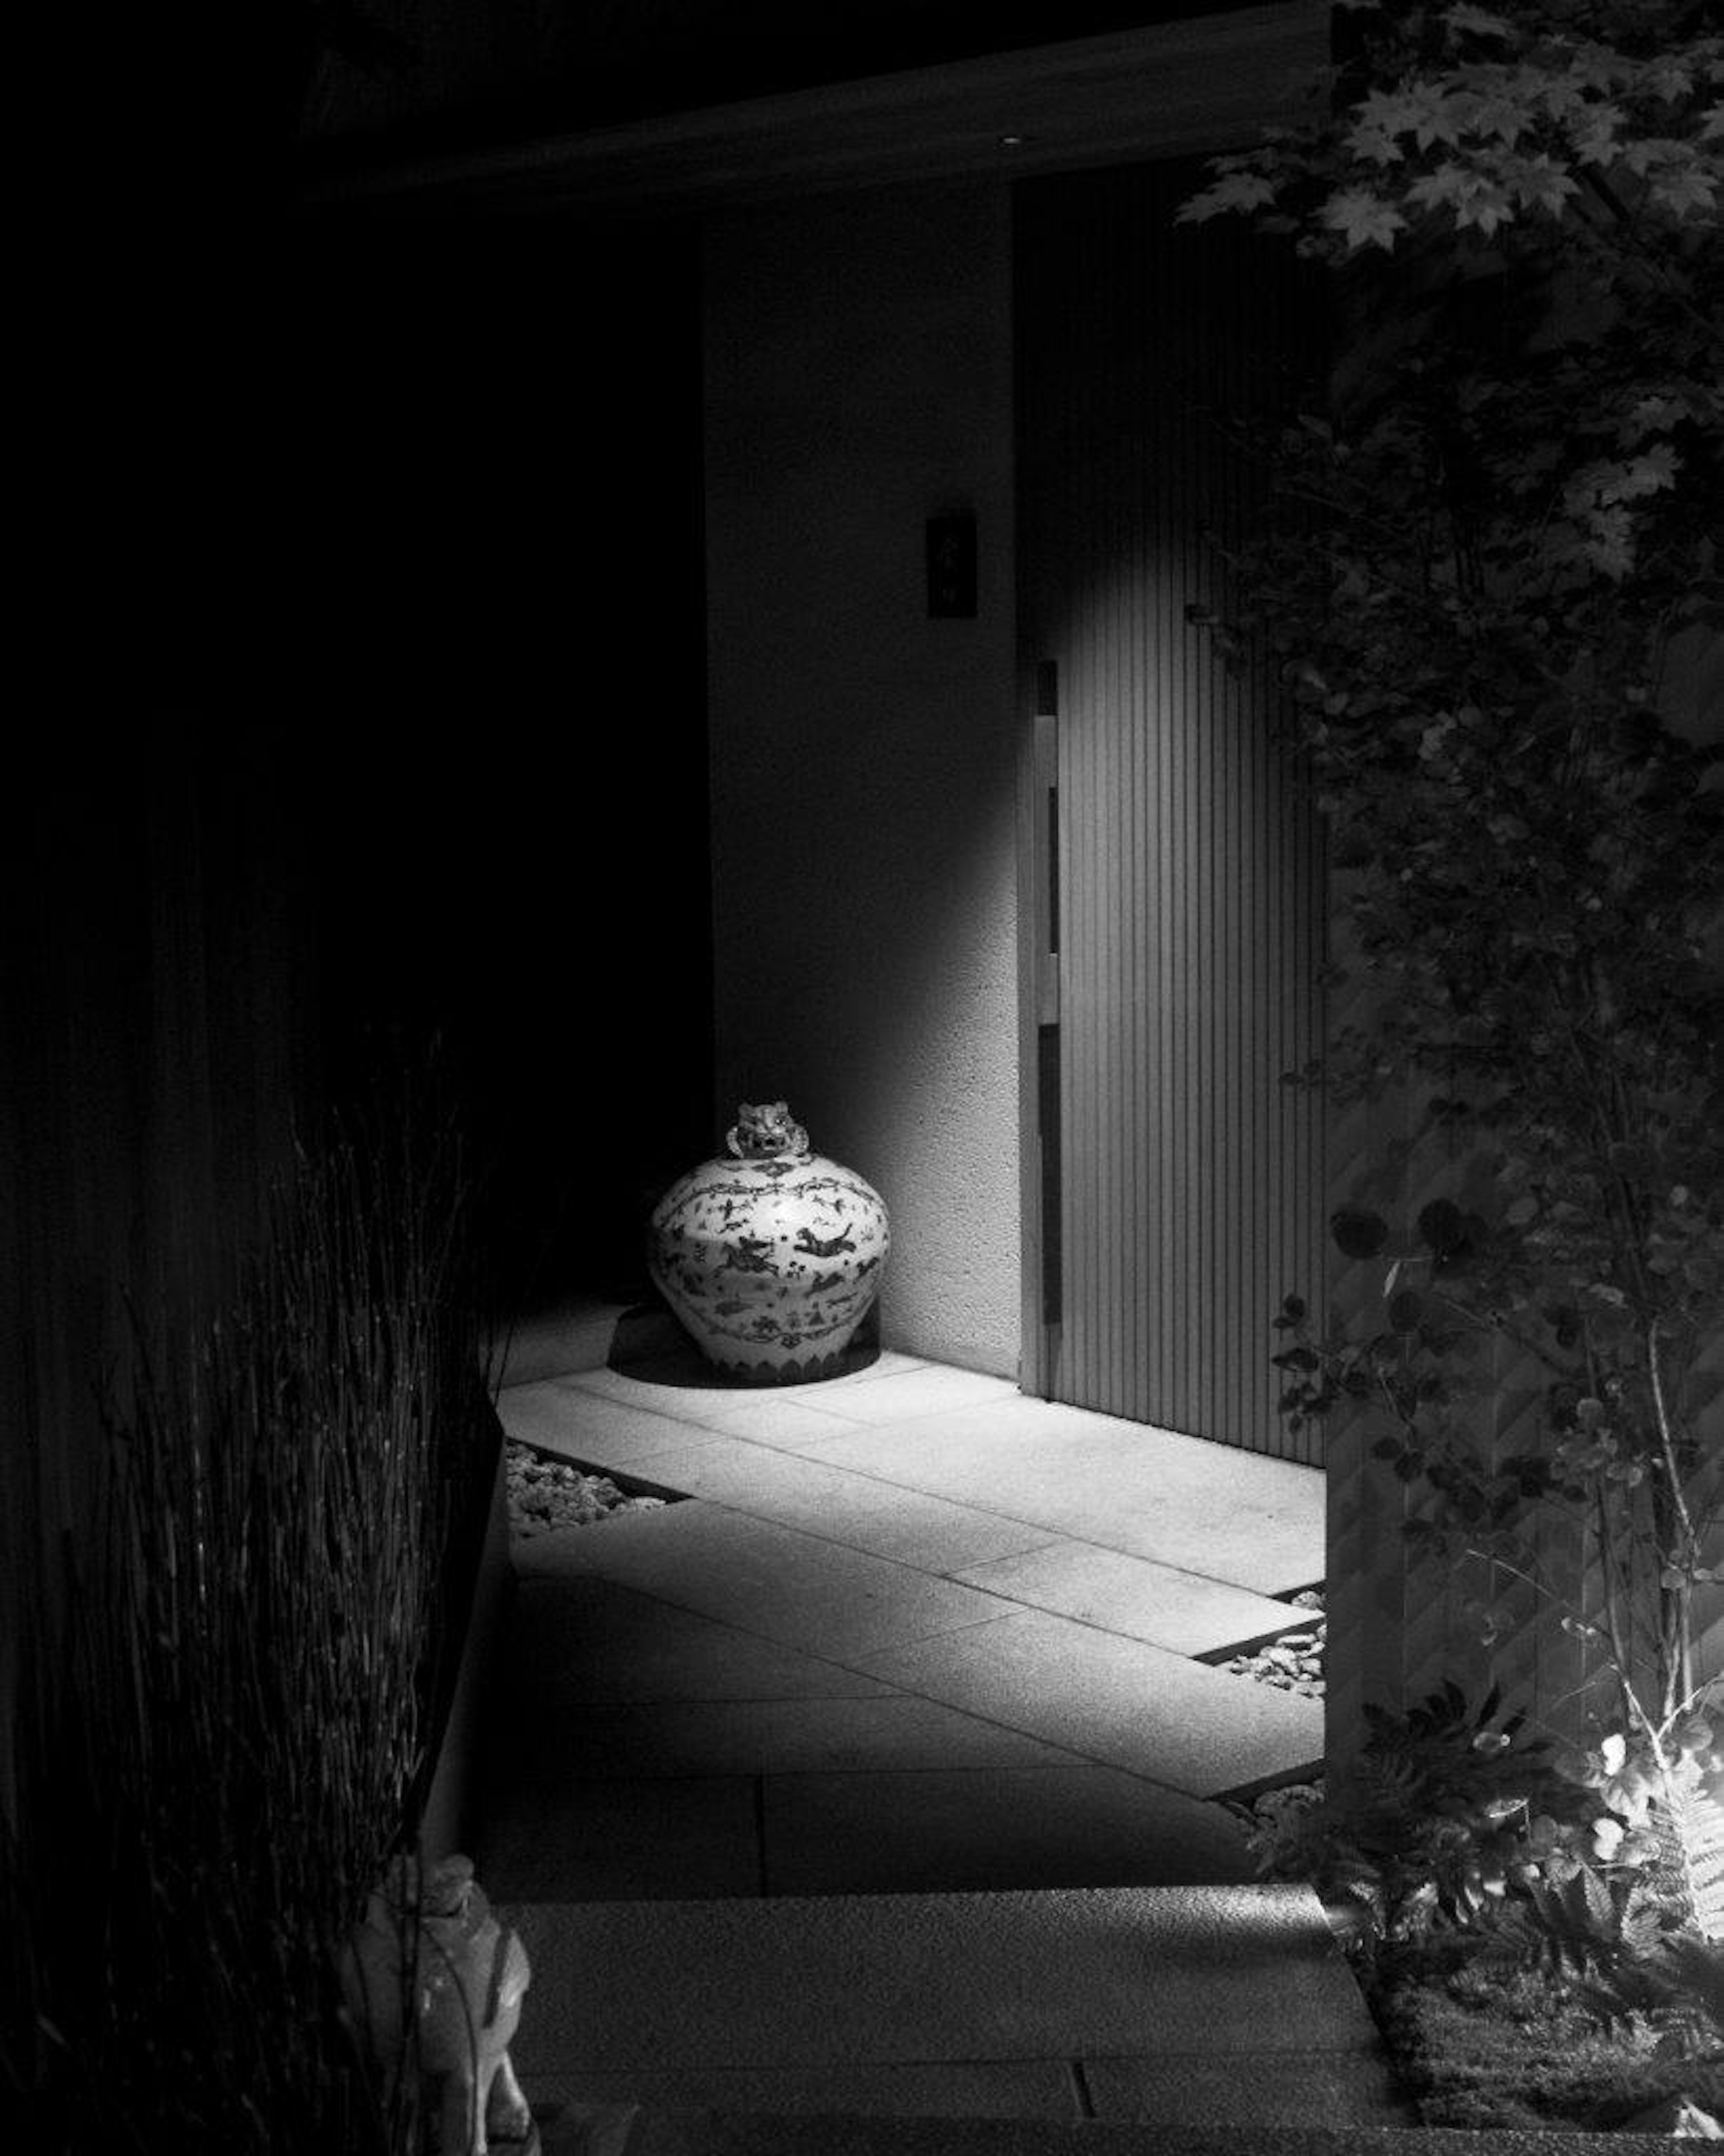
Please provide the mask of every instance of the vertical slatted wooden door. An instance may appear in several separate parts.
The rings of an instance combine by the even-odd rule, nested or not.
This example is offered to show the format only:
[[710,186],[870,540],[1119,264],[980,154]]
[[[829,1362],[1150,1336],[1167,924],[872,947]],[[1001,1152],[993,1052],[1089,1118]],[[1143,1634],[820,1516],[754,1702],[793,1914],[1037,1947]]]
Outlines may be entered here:
[[1265,679],[1232,675],[1188,610],[1219,598],[1219,566],[1204,532],[1224,541],[1249,527],[1255,492],[1249,460],[1227,447],[1221,415],[1275,397],[1255,356],[1302,332],[1296,290],[1249,235],[1174,228],[1172,211],[1196,178],[1190,167],[1157,167],[1024,183],[1018,199],[1020,633],[1038,714],[1025,762],[1025,1387],[1043,1394],[1285,1458],[1316,1456],[1278,1417],[1273,1317],[1285,1292],[1322,1295],[1324,1193],[1320,1103],[1282,1081],[1318,1049],[1323,865],[1312,819],[1274,738],[1275,703]]

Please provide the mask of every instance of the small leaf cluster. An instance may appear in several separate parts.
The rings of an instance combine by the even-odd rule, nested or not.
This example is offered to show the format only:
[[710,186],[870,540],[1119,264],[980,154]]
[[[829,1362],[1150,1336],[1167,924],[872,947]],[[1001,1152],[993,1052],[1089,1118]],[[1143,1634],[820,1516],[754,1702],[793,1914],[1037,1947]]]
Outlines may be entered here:
[[1593,1974],[1572,1986],[1573,1997],[1607,2028],[1638,2016],[1659,2017],[1667,2030],[1660,2048],[1681,2054],[1704,2051],[1716,2061],[1720,2044],[1724,2042],[1724,1946],[1687,1934],[1663,1935],[1650,1953],[1615,1954]]
[[1370,1962],[1383,1948],[1418,1938],[1435,1926],[1474,1926],[1486,1907],[1504,1893],[1529,1808],[1535,1802],[1578,1815],[1583,1799],[1553,1771],[1544,1740],[1526,1736],[1521,1715],[1502,1716],[1501,1696],[1495,1689],[1475,1706],[1450,1682],[1402,1715],[1367,1706],[1367,1741],[1345,1774],[1334,1779],[1318,1803],[1283,1814],[1251,1843],[1261,1871],[1311,1879],[1350,1925],[1350,1945]]
[[[1703,1205],[1688,1185],[1647,1188],[1649,1144],[1611,1148],[1611,1189],[1553,1171],[1533,1184],[1505,1152],[1475,1150],[1454,1197],[1427,1201],[1401,1233],[1373,1205],[1342,1205],[1330,1223],[1337,1250],[1378,1275],[1360,1319],[1318,1325],[1302,1297],[1287,1296],[1277,1320],[1282,1411],[1296,1427],[1344,1408],[1361,1420],[1365,1444],[1409,1490],[1405,1540],[1446,1559],[1491,1558],[1561,1604],[1562,1627],[1629,1675],[1628,1662],[1655,1666],[1655,1691],[1668,1716],[1692,1682],[1678,1636],[1694,1593],[1724,1578],[1715,1482],[1710,1489],[1704,1433],[1716,1417],[1721,1380],[1697,1356],[1716,1327],[1714,1270],[1724,1246],[1716,1200]],[[1599,1548],[1608,1596],[1624,1586],[1617,1612],[1583,1606],[1579,1580],[1551,1577],[1537,1522],[1553,1512],[1568,1515]],[[1513,1394],[1500,1394],[1491,1350],[1506,1340],[1523,1366]],[[1483,1602],[1473,1612],[1486,1646],[1501,1628],[1496,1611]],[[1634,1579],[1655,1581],[1665,1604],[1653,1611]],[[1518,1431],[1516,1444],[1499,1444],[1494,1433],[1505,1419]]]
[[[1349,1949],[1372,1972],[1382,1958],[1415,1953],[1439,1936],[1483,1971],[1539,1974],[1605,2025],[1634,2013],[1656,2013],[1667,2048],[1685,2054],[1716,2043],[1724,2026],[1717,1997],[1724,1963],[1724,1809],[1710,1791],[1724,1791],[1724,1768],[1705,1717],[1686,1717],[1678,1768],[1670,1779],[1655,1774],[1645,1750],[1611,1735],[1592,1753],[1557,1758],[1491,1691],[1475,1707],[1450,1682],[1402,1715],[1367,1708],[1367,1739],[1356,1763],[1320,1795],[1281,1809],[1250,1840],[1260,1873],[1310,1879],[1347,1923]],[[1707,1881],[1700,1906],[1690,1888],[1695,1878]]]
[[1345,254],[1374,247],[1387,251],[1424,223],[1489,243],[1507,228],[1545,220],[1585,223],[1606,185],[1679,227],[1709,216],[1724,190],[1724,38],[1704,33],[1698,9],[1655,4],[1608,11],[1609,38],[1590,33],[1575,9],[1533,6],[1497,13],[1465,4],[1432,7],[1384,3],[1351,9],[1357,28],[1359,94],[1335,119],[1279,138],[1270,146],[1213,160],[1214,179],[1181,213],[1192,223],[1231,212],[1271,213],[1293,193],[1307,210],[1306,244],[1312,251]]
[[[1305,123],[1219,161],[1183,221],[1237,213],[1326,270],[1334,353],[1296,417],[1263,439],[1267,511],[1249,539],[1218,552],[1225,574],[1208,622],[1233,664],[1279,668],[1287,747],[1326,824],[1342,921],[1336,976],[1369,988],[1303,1074],[1339,1103],[1424,1101],[1421,1126],[1383,1151],[1331,1223],[1355,1314],[1347,1324],[1290,1297],[1279,1320],[1284,1412],[1298,1422],[1343,1410],[1408,1492],[1408,1538],[1450,1558],[1470,1553],[1557,1599],[1568,1627],[1661,1728],[1696,1698],[1694,1599],[1724,1570],[1711,1457],[1723,1409],[1714,1353],[1724,1322],[1724,723],[1691,723],[1672,685],[1724,638],[1724,35],[1701,0],[1524,0],[1501,11],[1454,0],[1363,0],[1344,9],[1351,43]],[[1589,1575],[1550,1576],[1541,1523],[1553,1510],[1582,1528]],[[1403,1195],[1434,1152],[1455,1164],[1439,1197]]]
[[1724,1763],[1706,1717],[1690,1713],[1673,1731],[1675,1757],[1661,1772],[1647,1748],[1613,1733],[1591,1756],[1563,1768],[1595,1797],[1583,1834],[1543,1816],[1530,1822],[1523,1858],[1510,1868],[1512,1890],[1492,1916],[1480,1953],[1484,1966],[1537,1970],[1562,1984],[1577,2003],[1606,2027],[1644,2014],[1660,2017],[1662,2049],[1680,2054],[1716,2047],[1724,2035]]

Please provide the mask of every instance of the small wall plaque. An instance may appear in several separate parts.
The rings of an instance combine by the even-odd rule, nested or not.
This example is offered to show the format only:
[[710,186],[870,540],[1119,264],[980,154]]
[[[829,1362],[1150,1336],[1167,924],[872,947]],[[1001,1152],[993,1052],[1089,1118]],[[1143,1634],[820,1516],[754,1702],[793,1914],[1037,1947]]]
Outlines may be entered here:
[[968,513],[936,516],[927,520],[926,531],[927,610],[930,618],[973,618],[977,612],[977,546],[975,517]]

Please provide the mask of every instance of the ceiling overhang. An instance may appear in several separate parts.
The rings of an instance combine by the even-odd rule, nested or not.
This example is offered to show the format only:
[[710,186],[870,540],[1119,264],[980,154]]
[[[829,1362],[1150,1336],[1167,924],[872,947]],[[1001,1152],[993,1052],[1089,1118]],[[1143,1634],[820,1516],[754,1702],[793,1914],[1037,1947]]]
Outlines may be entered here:
[[381,207],[621,213],[687,212],[865,186],[991,177],[1008,178],[1215,151],[1255,140],[1260,128],[1297,118],[1330,49],[1327,0],[1282,0],[1279,3],[535,140],[505,148],[379,165],[307,182],[307,206],[363,202]]

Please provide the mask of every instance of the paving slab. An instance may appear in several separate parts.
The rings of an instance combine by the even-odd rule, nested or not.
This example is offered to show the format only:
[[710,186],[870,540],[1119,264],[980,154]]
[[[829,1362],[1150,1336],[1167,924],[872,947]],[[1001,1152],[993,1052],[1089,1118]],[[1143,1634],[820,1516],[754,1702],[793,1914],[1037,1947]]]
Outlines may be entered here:
[[580,1779],[691,1774],[843,1775],[996,1767],[1080,1766],[1070,1752],[921,1697],[884,1693],[876,1697],[720,1699],[635,1705],[552,1704],[542,1702],[498,1743],[504,1758],[516,1743],[567,1777]]
[[1191,1571],[1064,1537],[1016,1553],[962,1566],[952,1576],[1011,1599],[1191,1656],[1261,1639],[1268,1633],[1309,1623],[1309,1613]]
[[824,1445],[854,1432],[860,1425],[840,1412],[835,1401],[815,1401],[792,1395],[790,1389],[757,1389],[752,1393],[707,1399],[700,1409],[700,1426],[747,1439],[758,1445],[816,1452]]
[[506,1331],[498,1330],[492,1341],[490,1362],[492,1383],[513,1386],[605,1363],[626,1314],[626,1306],[595,1300],[580,1301],[563,1308],[540,1312],[516,1321]]
[[1323,1704],[1055,1614],[1020,1609],[994,1621],[849,1656],[856,1666],[895,1686],[922,1694],[1195,1796],[1211,1796],[1316,1764],[1323,1758]]
[[604,1371],[590,1370],[583,1373],[596,1379],[608,1374],[638,1387],[679,1391],[715,1403],[751,1398],[817,1402],[834,1397],[852,1384],[905,1371],[931,1367],[923,1358],[854,1343],[845,1352],[841,1368],[827,1377],[783,1385],[754,1385],[712,1367],[672,1320],[675,1337],[661,1336],[643,1352],[624,1351],[612,1354]]
[[1378,2050],[1367,2011],[1308,1887],[1278,1884],[1040,1892],[506,1907],[533,1963],[533,1989],[511,2052],[521,2075],[707,2067],[801,2069],[843,2063],[1121,2057],[1198,2051],[1213,2057]]
[[513,1902],[636,1902],[675,1897],[755,1897],[761,1892],[757,1785],[752,1776],[581,1780],[557,1773],[553,1763],[525,1763],[518,1750],[507,1759],[508,1801],[486,1808],[473,1853],[488,1897]]
[[[545,2136],[545,2156],[1597,2156],[1598,2136],[1552,2130],[1472,2132],[1454,2129],[1338,2125],[1319,2128],[1183,2125],[1093,2120],[1075,2124],[1041,2119],[921,2118],[647,2111],[627,2105],[592,2121],[577,2118],[555,2125]],[[1650,2134],[1613,2133],[1610,2156],[1668,2156],[1669,2140]]]
[[1038,1547],[1047,1540],[1044,1529],[829,1465],[818,1457],[774,1450],[736,1438],[709,1434],[687,1450],[657,1455],[653,1474],[679,1490],[922,1570],[945,1574]]
[[801,2069],[695,2069],[666,2072],[645,2070],[566,2076],[539,2074],[526,2092],[536,2114],[551,2113],[567,2105],[642,2105],[661,2110],[714,2110],[726,2112],[767,2112],[785,2116],[838,2112],[896,2117],[1026,2118],[1070,2122],[1079,2114],[1070,2064],[1064,2060],[830,2065]]
[[874,1425],[900,1423],[944,1410],[1021,1398],[1015,1381],[946,1365],[926,1364],[915,1368],[861,1372],[839,1384],[825,1404],[851,1419]]
[[844,1661],[897,1641],[910,1641],[983,1621],[1009,1606],[982,1591],[702,1500],[694,1500],[596,1527],[575,1527],[537,1536],[520,1547],[515,1560],[522,1577],[603,1577],[761,1636]]
[[[497,1681],[500,1697],[510,1711],[531,1712],[560,1703],[765,1700],[887,1696],[893,1689],[882,1681],[728,1625],[597,1576],[534,1577],[523,1576],[514,1599]],[[629,1522],[629,1531],[654,1516],[645,1514]]]
[[608,1398],[587,1389],[580,1378],[565,1376],[505,1389],[497,1397],[497,1412],[507,1436],[590,1464],[621,1467],[670,1450],[686,1449],[700,1441],[702,1427],[691,1419]]
[[691,1380],[687,1365],[680,1360],[657,1357],[622,1367],[603,1364],[571,1373],[567,1382],[587,1397],[667,1414],[685,1421],[700,1422],[705,1411],[715,1406],[721,1410],[746,1395],[746,1389]]
[[818,1445],[856,1427],[910,1419],[945,1408],[1019,1398],[1014,1379],[936,1363],[891,1351],[859,1354],[853,1366],[833,1377],[799,1385],[764,1387],[724,1380],[690,1351],[579,1372],[570,1379],[582,1389],[611,1401],[767,1441]]
[[1393,2127],[1416,2123],[1416,2109],[1396,2092],[1386,2059],[1356,2049],[1293,2057],[1271,2051],[1217,2058],[1209,2053],[1084,2059],[1082,2083],[1096,2118],[1221,2128],[1325,2125],[1338,2119]]
[[1321,1471],[1084,1410],[1013,1394],[919,1418],[909,1424],[870,1429],[820,1446],[820,1458],[832,1466],[853,1466],[908,1487],[1009,1514],[1062,1535],[1180,1567],[1190,1567],[1199,1551],[1205,1573],[1270,1597],[1319,1580],[1324,1570],[1324,1476]]
[[762,1879],[768,1894],[798,1896],[1249,1881],[1255,1876],[1239,1823],[1220,1807],[1154,1787],[1123,1771],[1087,1763],[892,1771],[777,1773],[762,1783]]

